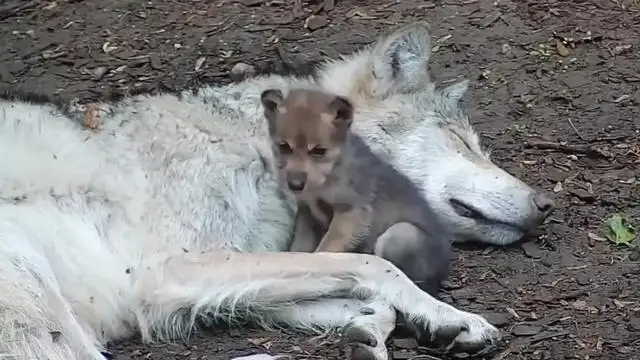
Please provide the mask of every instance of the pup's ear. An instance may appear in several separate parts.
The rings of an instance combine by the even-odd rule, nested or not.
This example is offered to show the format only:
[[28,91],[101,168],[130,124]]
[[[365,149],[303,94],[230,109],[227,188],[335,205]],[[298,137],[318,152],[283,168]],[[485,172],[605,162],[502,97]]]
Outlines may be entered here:
[[329,104],[329,111],[334,117],[333,124],[338,130],[346,132],[350,127],[352,123],[354,110],[353,106],[351,102],[348,98],[340,96],[335,96],[333,100]]
[[277,89],[267,89],[261,93],[261,102],[264,108],[264,114],[267,119],[269,123],[273,122],[279,109],[282,105],[283,101],[283,94],[281,90]]

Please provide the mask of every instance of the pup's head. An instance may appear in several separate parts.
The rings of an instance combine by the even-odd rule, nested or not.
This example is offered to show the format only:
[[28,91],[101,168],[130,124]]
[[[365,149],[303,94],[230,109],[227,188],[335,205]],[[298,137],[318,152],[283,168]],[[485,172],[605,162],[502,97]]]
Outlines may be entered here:
[[353,117],[353,105],[347,98],[319,91],[298,89],[292,90],[286,98],[279,89],[267,89],[260,95],[266,117],[274,155],[277,164],[279,180],[295,194],[317,190],[323,185],[340,158]]

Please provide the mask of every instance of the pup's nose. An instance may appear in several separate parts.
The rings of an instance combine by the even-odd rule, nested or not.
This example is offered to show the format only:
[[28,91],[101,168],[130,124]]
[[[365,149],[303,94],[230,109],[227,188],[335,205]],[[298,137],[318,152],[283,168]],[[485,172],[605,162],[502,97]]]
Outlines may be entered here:
[[303,181],[299,180],[289,180],[288,182],[288,186],[290,190],[295,191],[302,191],[304,188],[305,184]]
[[297,173],[293,174],[289,174],[287,178],[287,184],[290,190],[295,191],[293,192],[298,192],[303,190],[306,184],[306,175],[301,173]]
[[555,205],[553,200],[541,193],[536,193],[533,197],[532,199],[534,204],[538,210],[546,215],[550,214],[553,209],[554,209]]

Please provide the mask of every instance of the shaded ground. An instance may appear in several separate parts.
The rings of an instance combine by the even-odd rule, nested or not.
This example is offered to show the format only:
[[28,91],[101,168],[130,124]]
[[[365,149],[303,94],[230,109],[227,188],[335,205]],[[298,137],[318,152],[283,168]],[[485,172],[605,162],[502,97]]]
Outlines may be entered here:
[[[330,11],[332,1],[304,2],[304,16],[293,20],[290,2],[285,0],[203,1],[66,0],[50,1],[10,1],[0,2],[0,91],[13,86],[68,97],[96,98],[104,93],[182,87],[201,81],[229,82],[228,71],[239,61],[264,69],[284,70],[298,64],[347,53],[370,42],[394,25],[424,18],[432,24],[433,39],[439,39],[431,70],[440,82],[458,76],[473,80],[469,104],[473,122],[491,148],[497,163],[529,183],[555,193],[559,208],[541,229],[524,244],[506,249],[459,249],[446,298],[461,308],[486,314],[510,336],[510,345],[496,359],[632,359],[640,353],[640,268],[637,251],[611,245],[602,235],[603,220],[619,211],[640,228],[640,90],[640,4],[636,1],[537,0],[501,1],[337,1]],[[138,359],[226,359],[260,350],[289,353],[296,359],[345,359],[336,344],[312,345],[305,340],[267,333],[226,330],[215,335],[200,334],[188,345],[143,346],[135,342],[113,345],[120,357]],[[395,359],[406,359],[425,352],[406,340],[392,341]],[[309,24],[320,27],[312,32],[302,25],[312,10],[319,16]]]

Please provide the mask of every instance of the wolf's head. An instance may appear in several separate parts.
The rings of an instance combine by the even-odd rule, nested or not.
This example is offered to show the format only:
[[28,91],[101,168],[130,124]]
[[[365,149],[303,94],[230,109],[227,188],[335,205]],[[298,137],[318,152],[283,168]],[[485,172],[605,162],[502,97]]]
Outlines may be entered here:
[[320,72],[320,85],[323,89],[351,99],[355,109],[352,130],[364,138],[373,150],[390,161],[419,186],[444,223],[456,233],[458,242],[472,240],[501,245],[517,241],[528,231],[538,226],[550,213],[555,205],[551,199],[506,172],[491,161],[488,152],[484,151],[463,107],[460,103],[468,88],[468,80],[462,80],[443,88],[436,88],[429,77],[428,66],[431,55],[431,41],[427,25],[419,22],[407,25],[379,39],[373,46],[324,65]]

